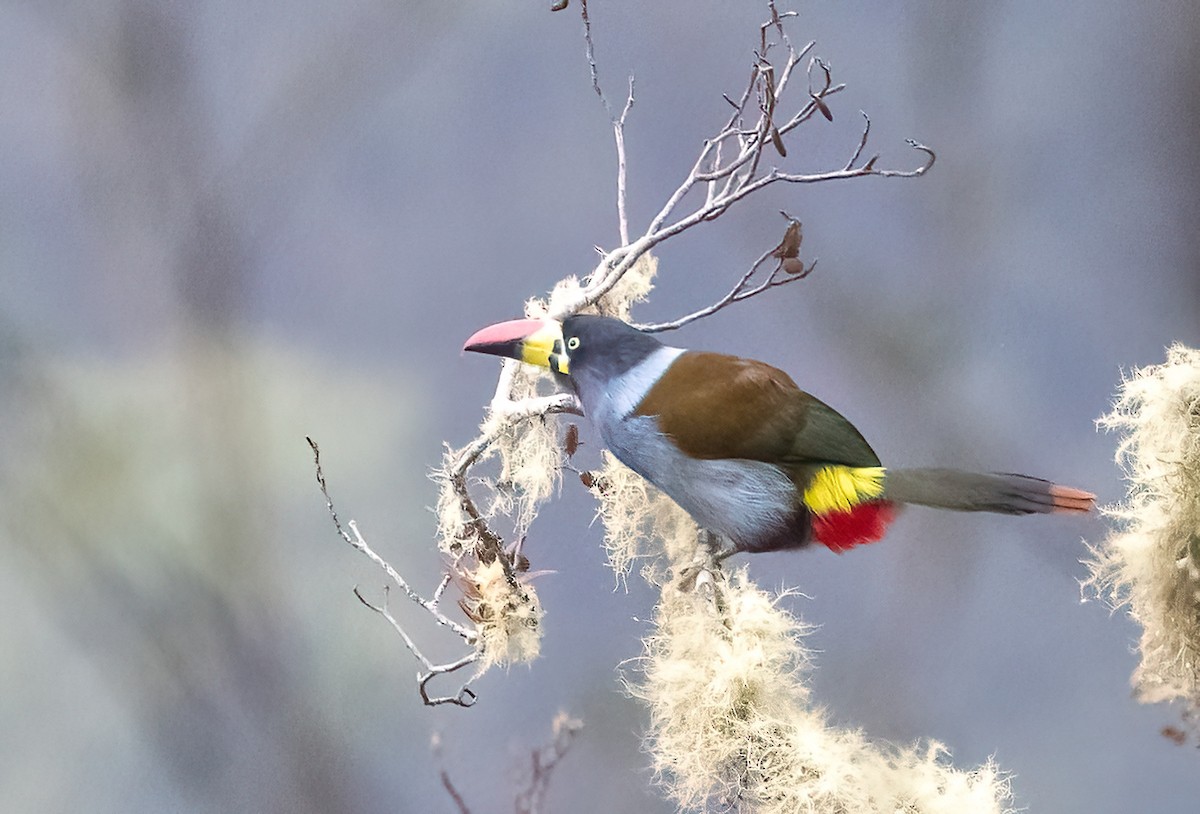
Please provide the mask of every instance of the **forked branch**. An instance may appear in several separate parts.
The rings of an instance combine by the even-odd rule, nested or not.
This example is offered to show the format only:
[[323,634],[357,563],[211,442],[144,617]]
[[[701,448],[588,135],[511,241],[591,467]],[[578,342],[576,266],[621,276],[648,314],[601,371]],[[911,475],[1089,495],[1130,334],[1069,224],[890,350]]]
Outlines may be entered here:
[[[722,129],[705,139],[689,173],[675,189],[639,236],[631,240],[625,219],[624,150],[623,127],[632,102],[632,80],[629,101],[620,117],[613,118],[619,162],[617,200],[621,245],[603,255],[577,296],[556,302],[550,316],[560,319],[594,306],[614,288],[639,259],[662,242],[707,221],[715,220],[736,203],[774,183],[811,184],[865,177],[914,178],[927,172],[937,157],[930,148],[910,138],[907,143],[923,155],[920,164],[910,169],[879,168],[877,155],[862,163],[861,159],[869,138],[870,121],[865,112],[863,133],[848,162],[840,168],[815,172],[793,172],[772,164],[768,150],[786,159],[786,136],[817,114],[832,121],[833,114],[827,100],[846,86],[834,82],[829,64],[811,54],[814,41],[796,49],[787,35],[785,22],[794,12],[779,13],[774,0],[768,0],[769,19],[762,24],[748,82],[738,96],[723,95],[732,110]],[[580,0],[593,87],[611,114],[611,109],[601,89],[597,75],[586,0]],[[791,104],[797,67],[807,58],[806,87],[799,103]],[[703,316],[742,299],[735,294]],[[683,203],[703,193],[694,206],[682,212]]]
[[[731,304],[751,298],[774,288],[805,279],[816,268],[817,258],[807,265],[798,257],[803,235],[801,223],[784,212],[780,212],[790,222],[782,242],[774,248],[763,253],[724,296],[710,305],[671,321],[636,325],[641,331],[653,333],[677,329],[692,322],[711,315]],[[764,279],[753,284],[759,271],[772,259],[778,260]]]
[[[349,544],[379,566],[396,586],[405,593],[406,597],[419,606],[438,624],[451,630],[469,646],[474,646],[477,633],[440,613],[439,603],[450,580],[449,574],[442,578],[430,599],[425,599],[387,562],[370,547],[352,519],[344,528],[329,494],[321,463],[319,445],[311,438],[306,438],[313,452],[317,481],[338,534]],[[478,660],[479,652],[474,648],[466,655],[450,663],[437,664],[426,657],[408,632],[392,614],[389,607],[390,586],[385,586],[383,603],[376,605],[366,600],[356,585],[353,591],[360,602],[386,619],[401,638],[405,646],[425,669],[417,677],[419,693],[426,705],[455,704],[461,706],[471,706],[477,697],[465,682],[454,696],[429,696],[428,684],[436,676],[452,673]]]

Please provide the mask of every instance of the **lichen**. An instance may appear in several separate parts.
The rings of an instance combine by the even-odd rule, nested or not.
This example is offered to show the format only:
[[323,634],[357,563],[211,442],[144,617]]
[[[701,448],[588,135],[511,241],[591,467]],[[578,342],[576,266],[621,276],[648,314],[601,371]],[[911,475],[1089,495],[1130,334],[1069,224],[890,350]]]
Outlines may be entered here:
[[533,587],[526,582],[508,579],[499,560],[477,565],[472,571],[455,575],[464,596],[460,603],[463,611],[476,626],[478,647],[480,654],[478,673],[482,673],[491,667],[533,662],[539,654],[542,631],[541,621],[543,612]]
[[1122,382],[1112,410],[1098,421],[1099,427],[1122,434],[1115,457],[1126,473],[1129,494],[1123,502],[1102,509],[1114,522],[1114,529],[1102,543],[1092,549],[1091,576],[1084,587],[1125,609],[1142,628],[1139,644],[1141,660],[1131,679],[1138,698],[1144,702],[1183,701],[1187,717],[1195,724],[1200,710],[1200,351],[1177,344],[1168,349],[1166,363],[1135,370]]
[[714,571],[713,582],[685,592],[668,585],[656,610],[654,631],[646,640],[640,680],[629,682],[630,692],[648,703],[652,717],[646,743],[657,776],[683,810],[703,811],[736,804],[739,811],[763,814],[822,813],[999,814],[1011,810],[1009,780],[991,762],[968,772],[953,767],[943,746],[930,742],[904,748],[870,742],[860,732],[831,726],[820,709],[813,707],[806,682],[811,653],[803,644],[809,628],[781,607],[777,598],[753,585],[742,568],[726,578]]

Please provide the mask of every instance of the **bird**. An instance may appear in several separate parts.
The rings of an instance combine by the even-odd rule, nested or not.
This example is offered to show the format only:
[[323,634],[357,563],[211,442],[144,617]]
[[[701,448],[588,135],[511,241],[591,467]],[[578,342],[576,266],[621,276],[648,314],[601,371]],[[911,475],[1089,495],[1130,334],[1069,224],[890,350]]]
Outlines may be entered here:
[[946,468],[886,468],[859,430],[839,412],[799,387],[787,373],[764,362],[718,353],[673,347],[616,318],[581,313],[560,320],[525,319],[502,322],[475,332],[462,350],[506,357],[550,369],[563,386],[572,390],[610,453],[679,504],[703,529],[728,541],[727,553],[757,553],[803,548],[814,542],[838,553],[882,539],[900,507],[909,504],[956,511],[1012,514],[1087,513],[1095,507],[1095,494],[1020,474],[978,473]]

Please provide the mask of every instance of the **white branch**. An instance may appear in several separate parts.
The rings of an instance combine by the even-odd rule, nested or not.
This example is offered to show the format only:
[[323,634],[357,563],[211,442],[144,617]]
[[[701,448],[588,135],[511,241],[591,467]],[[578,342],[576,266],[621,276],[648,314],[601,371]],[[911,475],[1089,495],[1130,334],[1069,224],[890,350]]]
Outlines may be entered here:
[[425,672],[417,675],[418,689],[423,702],[429,706],[452,704],[465,707],[473,705],[477,697],[466,681],[453,696],[431,696],[428,692],[428,685],[432,679],[440,675],[449,674],[478,661],[481,654],[476,650],[454,661],[442,664],[435,664],[422,653],[408,633],[389,611],[388,604],[389,591],[385,585],[383,604],[377,606],[365,599],[356,586],[354,590],[355,595],[361,603],[386,619],[401,638],[407,648],[425,667]]
[[798,272],[785,273],[781,262],[763,282],[753,287],[748,287],[750,280],[771,255],[770,250],[759,257],[755,263],[722,298],[707,306],[691,313],[670,321],[655,323],[637,324],[633,326],[646,333],[654,333],[678,329],[690,323],[714,314],[732,304],[766,292],[770,289],[804,279],[815,269],[816,260]]
[[629,229],[627,211],[627,167],[624,136],[624,126],[628,115],[635,101],[635,84],[634,77],[630,75],[628,83],[628,91],[625,105],[619,117],[613,120],[613,125],[617,156],[617,199],[619,234],[622,244],[627,244],[629,240]]
[[591,23],[586,0],[580,0],[581,14],[584,25],[586,58],[588,62],[593,89],[601,101],[609,117],[613,129],[617,155],[617,202],[619,235],[622,245],[629,243],[629,231],[626,204],[627,200],[626,185],[627,168],[624,135],[624,125],[635,101],[635,84],[634,77],[630,76],[628,82],[628,90],[624,106],[619,116],[614,115],[612,108],[600,85],[594,50],[594,43],[591,31]]
[[[613,121],[619,144],[618,203],[622,245],[604,255],[576,299],[558,303],[551,316],[560,319],[597,304],[641,257],[659,244],[706,221],[715,220],[736,203],[774,183],[811,184],[865,177],[912,178],[925,174],[937,158],[930,148],[909,139],[909,145],[925,154],[925,160],[914,169],[878,169],[876,156],[859,165],[868,140],[871,122],[864,112],[864,130],[847,164],[839,169],[807,173],[792,172],[774,166],[764,171],[764,150],[772,147],[784,156],[783,137],[818,114],[833,116],[825,100],[845,89],[843,84],[834,84],[829,66],[817,57],[809,58],[807,100],[781,124],[777,123],[779,110],[786,105],[795,67],[814,49],[813,41],[796,50],[786,35],[783,21],[793,13],[780,14],[770,1],[771,18],[760,27],[761,42],[747,83],[737,99],[724,97],[734,109],[724,127],[704,141],[690,171],[664,202],[641,235],[630,240],[624,206],[625,176],[623,130],[624,113]],[[747,297],[741,283],[710,307],[670,322],[647,327],[663,330],[672,323],[685,324]],[[589,63],[596,93],[604,100],[596,75],[590,29],[585,2],[583,11]],[[676,210],[701,183],[707,187],[702,202],[685,215],[675,216]],[[782,46],[786,56],[778,68],[767,59],[772,48]],[[752,109],[758,114],[748,128],[744,120]],[[736,154],[728,155],[725,144],[737,145]],[[761,290],[782,283],[775,281]]]
[[364,605],[385,618],[401,638],[406,647],[426,670],[417,676],[419,693],[426,705],[453,704],[469,707],[477,698],[466,682],[454,696],[430,696],[427,689],[429,682],[436,676],[453,672],[480,659],[476,632],[458,623],[441,613],[439,604],[450,578],[448,574],[442,578],[431,599],[425,599],[385,560],[370,547],[353,520],[348,522],[349,531],[344,528],[332,502],[322,468],[319,447],[313,439],[307,438],[313,453],[317,480],[336,530],[343,540],[365,555],[383,570],[392,581],[405,593],[406,597],[423,609],[439,625],[452,631],[472,648],[471,652],[456,660],[445,664],[435,664],[425,656],[409,633],[391,613],[388,606],[389,586],[384,586],[384,600],[382,605],[375,605],[366,600],[356,586],[353,593]]

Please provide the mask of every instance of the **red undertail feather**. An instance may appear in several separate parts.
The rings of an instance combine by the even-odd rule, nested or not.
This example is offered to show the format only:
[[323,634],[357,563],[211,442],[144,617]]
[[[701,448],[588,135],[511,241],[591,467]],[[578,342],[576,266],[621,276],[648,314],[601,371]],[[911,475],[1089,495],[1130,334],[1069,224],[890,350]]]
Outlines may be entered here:
[[858,545],[878,541],[885,535],[887,528],[896,517],[896,507],[892,502],[884,500],[874,500],[861,503],[845,511],[836,511],[824,514],[812,514],[813,538],[836,553],[842,553]]

